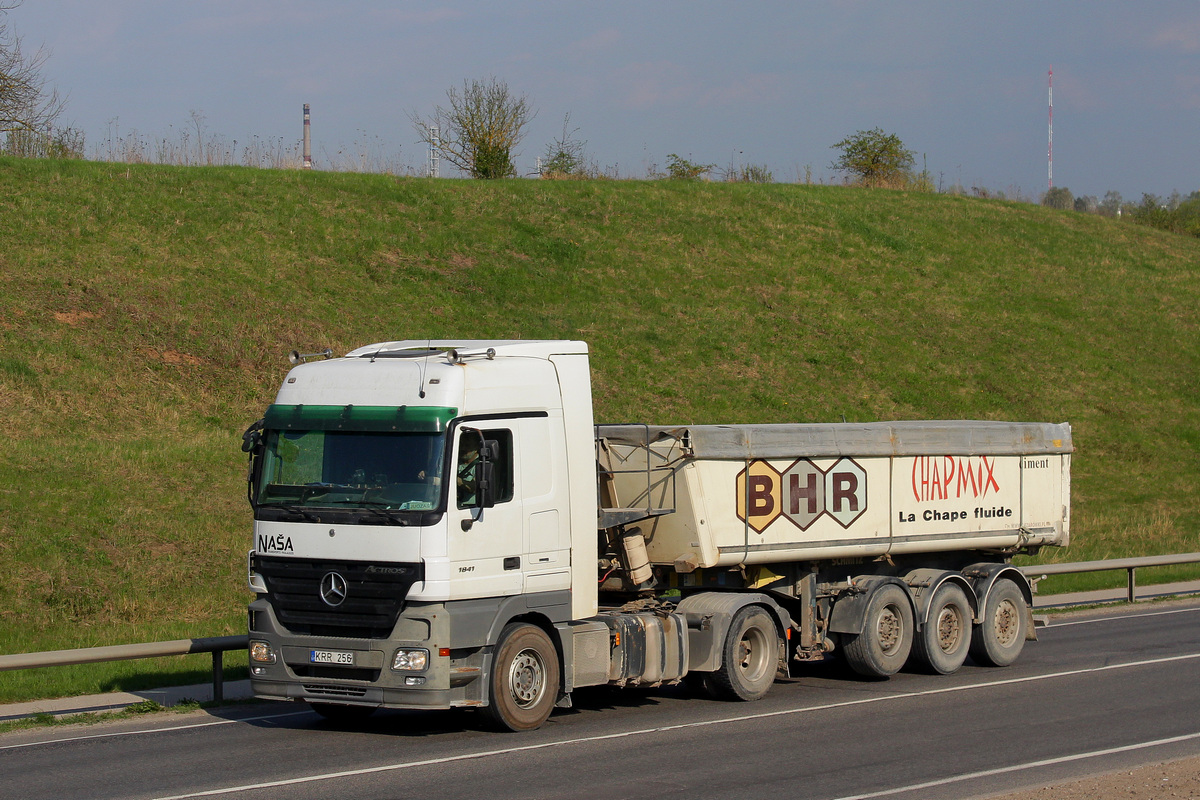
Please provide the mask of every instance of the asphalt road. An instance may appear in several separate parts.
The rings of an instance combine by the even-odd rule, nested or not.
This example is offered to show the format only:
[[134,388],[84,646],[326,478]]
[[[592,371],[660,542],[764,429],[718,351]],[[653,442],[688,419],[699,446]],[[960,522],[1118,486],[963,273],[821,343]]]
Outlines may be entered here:
[[469,712],[382,712],[355,727],[335,727],[299,705],[255,705],[91,726],[21,731],[0,736],[0,798],[165,798],[169,797],[320,798],[689,798],[901,798],[905,800],[978,797],[1200,753],[1200,606],[1194,602],[1055,618],[1015,665],[1002,670],[967,666],[951,677],[902,673],[886,681],[859,681],[833,663],[811,667],[798,679],[776,685],[766,699],[748,705],[693,698],[682,688],[642,691],[593,690],[577,692],[575,709],[557,712],[541,730],[516,736],[482,732]]

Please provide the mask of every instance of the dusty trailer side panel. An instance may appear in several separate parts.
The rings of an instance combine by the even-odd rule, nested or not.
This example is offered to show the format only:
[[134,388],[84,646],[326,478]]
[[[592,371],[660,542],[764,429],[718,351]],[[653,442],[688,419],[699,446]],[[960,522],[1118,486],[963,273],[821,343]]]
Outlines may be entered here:
[[[1067,543],[1069,533],[1069,462],[1072,445],[1069,425],[948,421],[857,424],[662,427],[600,426],[598,432],[627,471],[617,475],[618,491],[647,504],[671,504],[677,511],[642,526],[652,563],[681,565],[681,571],[702,567],[868,557],[954,550],[1005,549]],[[656,470],[649,480],[642,474],[647,456]]]

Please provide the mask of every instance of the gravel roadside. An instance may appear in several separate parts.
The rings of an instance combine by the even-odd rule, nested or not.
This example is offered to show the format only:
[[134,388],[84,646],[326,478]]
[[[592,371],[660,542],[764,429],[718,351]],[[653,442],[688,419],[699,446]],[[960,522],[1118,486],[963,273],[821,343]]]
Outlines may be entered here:
[[1177,798],[1200,799],[1200,756],[1150,765],[1132,770],[1126,770],[1009,794],[989,796],[987,800],[1165,800]]

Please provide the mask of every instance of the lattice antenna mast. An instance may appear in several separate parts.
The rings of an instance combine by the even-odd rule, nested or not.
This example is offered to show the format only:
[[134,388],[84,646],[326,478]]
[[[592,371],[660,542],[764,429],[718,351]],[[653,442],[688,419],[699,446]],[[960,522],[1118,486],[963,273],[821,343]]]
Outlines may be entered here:
[[440,138],[438,126],[428,126],[429,140],[429,174],[431,178],[436,178],[440,177]]
[[1048,92],[1049,110],[1048,133],[1048,188],[1053,190],[1053,81],[1053,72],[1051,66],[1048,77]]

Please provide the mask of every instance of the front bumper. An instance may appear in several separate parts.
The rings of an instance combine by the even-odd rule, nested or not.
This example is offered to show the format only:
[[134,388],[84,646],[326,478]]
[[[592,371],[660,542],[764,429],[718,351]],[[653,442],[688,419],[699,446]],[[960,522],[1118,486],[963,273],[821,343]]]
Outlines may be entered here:
[[[442,604],[415,604],[398,619],[391,636],[380,640],[292,634],[280,625],[268,601],[260,598],[250,605],[250,641],[267,642],[274,656],[274,663],[249,662],[252,693],[261,698],[404,709],[436,709],[482,705],[483,651],[449,651],[443,643],[449,642],[449,618]],[[424,670],[417,671],[392,669],[393,658],[398,649],[424,649],[430,654]],[[353,654],[353,664],[314,663],[313,650]]]

